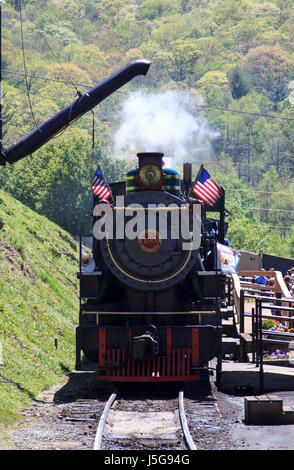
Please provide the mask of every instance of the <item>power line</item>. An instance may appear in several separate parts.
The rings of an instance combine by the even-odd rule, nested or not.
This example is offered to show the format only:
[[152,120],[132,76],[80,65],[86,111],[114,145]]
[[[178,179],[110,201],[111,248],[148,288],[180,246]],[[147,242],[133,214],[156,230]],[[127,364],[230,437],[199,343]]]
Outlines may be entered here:
[[[40,80],[57,82],[66,84],[78,86],[88,88],[95,86],[92,84],[83,84],[70,81],[70,82],[66,80],[56,79],[40,76],[33,74],[27,75],[28,77],[35,78]],[[2,72],[6,72],[7,73],[16,75],[25,76],[26,75],[22,73],[5,69],[2,69]],[[128,94],[127,92],[123,92],[117,89],[115,93]]]
[[[237,166],[241,165],[245,165],[247,167],[253,167],[261,169],[265,169],[263,168],[262,167],[263,163],[262,162],[261,166],[255,163],[239,162],[233,162],[233,165]],[[294,167],[283,167],[285,166],[281,167],[285,170],[286,169],[294,169]],[[274,166],[273,163],[269,164],[270,163],[266,163],[267,166]]]
[[244,192],[251,191],[255,193],[272,194],[278,194],[285,195],[289,195],[289,192],[271,191],[265,191],[255,190],[249,187],[248,189],[244,189],[230,188],[225,188],[227,192],[228,191],[233,191]]
[[288,229],[292,229],[293,226],[278,226],[268,225],[269,228],[273,228]]
[[[63,83],[71,85],[73,84],[74,85],[83,87],[88,88],[93,86],[94,85],[86,84],[82,84],[73,82],[69,82],[65,80],[57,79],[50,78],[36,75],[35,74],[31,74],[27,76],[34,78],[46,81],[51,81]],[[25,76],[23,73],[9,70],[5,69],[2,69],[2,72],[4,72],[16,75]]]
[[294,116],[293,118],[289,118],[280,116],[276,116],[263,113],[257,113],[246,111],[236,110],[229,108],[220,107],[208,105],[201,105],[197,104],[198,107],[205,108],[210,108],[218,110],[226,111],[236,113],[251,115],[255,116],[266,117],[274,119],[278,119],[287,121],[292,120],[294,120]]
[[294,213],[294,210],[277,209],[262,208],[252,207],[242,207],[243,210],[251,210],[268,211],[281,212]]
[[38,126],[36,121],[32,107],[32,105],[29,90],[28,79],[26,63],[25,52],[24,41],[23,28],[22,9],[22,5],[21,0],[19,0],[19,6],[20,26],[21,36],[22,52],[23,60],[24,72],[26,87],[26,91],[30,110],[34,123],[36,127]]
[[[31,75],[27,74],[25,59],[24,50],[23,28],[22,25],[23,21],[22,16],[22,7],[21,0],[19,0],[20,21],[21,25],[21,30],[22,46],[24,67],[28,98],[31,111],[33,117],[36,125],[37,126],[31,105],[29,94],[29,91],[27,79],[28,76],[44,80],[48,80],[57,81],[70,85],[74,87],[79,97],[81,94],[77,88],[77,86],[88,86],[86,85],[80,85],[73,82],[72,81],[48,79],[48,78]],[[273,119],[286,120],[284,121],[294,120],[294,117],[292,118],[271,115],[263,113],[259,113],[247,111],[237,110],[225,107],[221,107],[210,105],[203,105],[197,104],[198,107],[206,109],[213,109],[230,112],[255,116],[261,117],[265,117]],[[41,31],[42,38],[46,43],[51,52],[63,70],[64,74],[67,75],[67,73],[62,65],[53,49],[51,47],[43,31]],[[9,73],[15,73],[14,71]]]
[[[247,111],[235,110],[229,108],[225,108],[214,106],[197,104],[197,107],[205,108],[209,108],[236,113],[252,115],[262,117],[267,117],[273,119],[286,120],[284,121],[294,120],[294,117],[292,118],[271,115],[263,113],[256,113]],[[50,78],[33,74],[27,75],[28,77],[35,78],[41,80],[58,82],[66,84],[75,86],[79,86],[87,88],[93,86],[93,84],[83,84],[65,80],[55,79]],[[5,69],[3,69],[3,73],[4,72],[17,75],[24,76],[22,73]],[[115,93],[129,95],[129,92],[124,92],[116,89]]]
[[[57,61],[63,72],[65,76],[68,76],[68,74],[63,66],[60,62],[56,54],[52,48],[51,47],[43,31],[40,31],[42,37],[46,43],[49,49]],[[71,81],[67,81],[68,84],[72,85],[75,89],[78,96],[81,96],[81,94],[76,85]]]

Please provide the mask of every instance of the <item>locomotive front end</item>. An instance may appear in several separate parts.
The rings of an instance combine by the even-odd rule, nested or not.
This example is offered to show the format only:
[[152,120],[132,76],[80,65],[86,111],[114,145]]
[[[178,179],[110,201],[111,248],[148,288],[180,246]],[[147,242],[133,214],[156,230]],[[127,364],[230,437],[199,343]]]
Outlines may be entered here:
[[[199,379],[200,373],[208,371],[208,362],[219,354],[220,334],[219,307],[216,300],[219,283],[217,272],[208,273],[204,265],[203,246],[205,235],[202,218],[202,206],[199,201],[187,201],[184,196],[185,192],[177,171],[163,166],[163,153],[139,153],[138,158],[138,167],[128,171],[125,188],[112,205],[97,203],[94,210],[94,243],[93,247],[96,270],[90,274],[80,273],[81,287],[81,301],[80,324],[77,330],[77,368],[80,364],[79,356],[81,349],[89,359],[98,363],[101,379],[113,381],[182,381]],[[210,285],[210,298],[203,287],[205,283]],[[91,281],[91,289],[86,279]]]

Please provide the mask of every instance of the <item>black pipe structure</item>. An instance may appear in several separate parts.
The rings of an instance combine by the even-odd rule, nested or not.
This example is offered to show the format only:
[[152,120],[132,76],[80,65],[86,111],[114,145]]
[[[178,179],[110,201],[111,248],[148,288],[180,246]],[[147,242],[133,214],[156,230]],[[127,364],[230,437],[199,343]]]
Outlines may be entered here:
[[39,126],[34,129],[18,141],[7,148],[1,150],[0,161],[0,165],[4,165],[8,162],[11,164],[31,154],[47,142],[58,133],[64,129],[76,120],[94,107],[137,75],[146,75],[150,66],[150,62],[146,60],[135,60],[123,67],[106,79],[78,97],[73,103],[63,108],[58,112]]

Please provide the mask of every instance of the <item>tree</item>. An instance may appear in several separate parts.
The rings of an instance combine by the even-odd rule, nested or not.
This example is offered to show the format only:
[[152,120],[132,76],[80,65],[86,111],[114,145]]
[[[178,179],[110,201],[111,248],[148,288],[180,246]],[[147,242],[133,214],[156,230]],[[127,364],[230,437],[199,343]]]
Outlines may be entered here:
[[237,3],[233,0],[226,0],[222,1],[217,1],[213,9],[210,13],[212,15],[213,19],[217,25],[230,25],[230,27],[239,22],[243,17],[247,6],[245,0],[238,1]]
[[153,28],[151,34],[151,39],[159,44],[160,48],[165,51],[170,50],[170,45],[173,41],[191,39],[195,39],[199,38],[203,36],[203,27],[202,22],[195,22],[195,17],[190,13],[182,15],[178,14],[174,14],[168,17],[156,22],[156,27]]
[[208,72],[197,82],[197,86],[200,92],[203,93],[207,100],[208,104],[219,105],[226,105],[230,102],[231,96],[229,86],[229,81],[226,73],[218,70]]
[[246,56],[245,62],[251,75],[253,85],[257,91],[268,97],[273,104],[273,108],[276,112],[278,103],[282,101],[288,94],[288,89],[287,87],[289,80],[290,61],[287,54],[277,47],[269,46],[258,46],[258,47],[251,49]]
[[238,66],[233,68],[229,74],[230,86],[233,99],[239,99],[243,96],[247,95],[249,92],[251,88],[251,83],[249,78],[247,74]]
[[119,14],[123,7],[129,1],[125,0],[103,0],[103,2],[99,0],[95,0],[92,3],[94,8],[97,13],[97,21],[100,27],[104,28],[109,26],[113,27],[118,23],[119,19]]
[[13,107],[9,106],[9,103],[7,99],[7,91],[5,85],[2,94],[2,98],[3,100],[1,112],[2,112],[2,123],[4,124],[3,129],[3,136],[4,138],[7,132],[7,124],[8,122],[13,120],[15,115],[15,110]]
[[182,81],[190,78],[195,66],[195,63],[201,54],[197,45],[197,41],[194,39],[186,39],[184,40],[179,40],[172,42],[171,46],[172,62],[171,77],[176,81]]
[[[90,44],[84,45],[76,43],[72,43],[63,48],[63,55],[69,63],[67,64],[67,68],[73,68],[72,80],[81,83],[90,84],[92,80],[96,82],[103,80],[108,73],[108,62],[104,52],[95,44]],[[58,73],[62,72],[63,64]],[[71,77],[71,72],[66,73]],[[77,66],[75,71],[74,63]],[[76,76],[79,72],[80,77]],[[83,74],[88,76],[87,79]]]
[[138,23],[133,15],[129,15],[125,17],[124,16],[123,20],[118,23],[115,29],[122,45],[126,50],[138,47],[147,39],[148,35],[148,31],[146,26],[142,22]]
[[105,177],[109,182],[121,179],[126,169],[126,163],[122,161],[112,161],[103,155],[101,142],[97,144],[94,153],[91,147],[91,140],[87,131],[73,127],[57,138],[50,141],[30,157],[29,165],[27,158],[19,161],[11,167],[6,167],[0,176],[0,184],[3,189],[10,192],[18,199],[32,209],[44,215],[68,231],[74,234],[82,232],[89,233],[91,226],[91,218],[87,216],[87,211],[92,209],[92,195],[91,182],[99,163],[102,167]]
[[294,215],[293,211],[294,203],[294,184],[289,182],[286,187],[281,183],[276,169],[272,165],[264,174],[259,186],[259,191],[263,191],[261,202],[261,206],[265,209],[261,219],[267,222],[272,226],[276,226],[281,229],[288,226],[294,225]]
[[[20,3],[20,1],[18,0],[6,0],[6,3],[12,6],[15,10],[19,11]],[[25,6],[31,1],[29,0],[22,0],[22,5]]]
[[162,16],[166,16],[178,11],[180,7],[180,3],[179,0],[143,0],[143,2],[139,5],[138,10],[138,19],[141,20],[147,19],[151,21]]

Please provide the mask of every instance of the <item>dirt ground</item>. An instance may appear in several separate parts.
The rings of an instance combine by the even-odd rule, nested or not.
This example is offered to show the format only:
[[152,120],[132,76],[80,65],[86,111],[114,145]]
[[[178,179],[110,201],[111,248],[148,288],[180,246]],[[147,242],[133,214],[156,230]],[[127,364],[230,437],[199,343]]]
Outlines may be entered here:
[[[95,372],[89,370],[80,372],[75,371],[63,382],[40,394],[37,400],[32,403],[30,407],[23,411],[23,421],[7,431],[0,441],[0,449],[12,450],[92,450],[98,421],[107,400],[112,390],[112,385],[99,382]],[[244,424],[244,397],[225,394],[217,390],[212,379],[208,390],[206,384],[204,388],[199,384],[187,385],[185,392],[185,406],[189,427],[196,446],[200,450],[294,450],[294,425],[258,426]],[[274,392],[283,399],[283,404],[294,406],[294,392]]]

